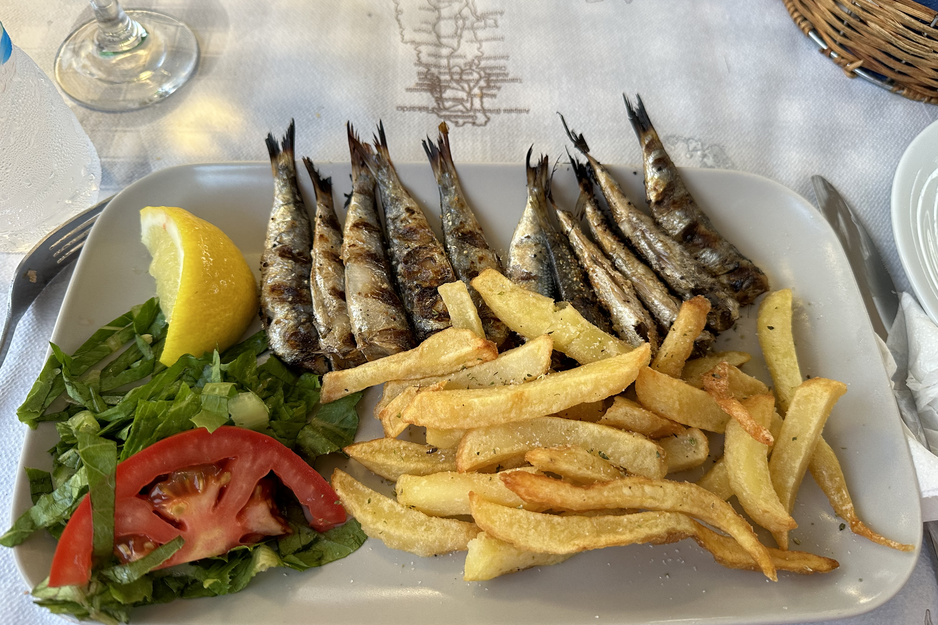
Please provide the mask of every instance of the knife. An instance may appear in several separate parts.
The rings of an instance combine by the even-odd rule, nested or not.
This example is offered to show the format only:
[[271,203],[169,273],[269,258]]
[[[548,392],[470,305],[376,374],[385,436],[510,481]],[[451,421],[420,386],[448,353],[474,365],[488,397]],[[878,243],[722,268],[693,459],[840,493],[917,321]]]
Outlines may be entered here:
[[[874,329],[885,343],[899,308],[899,298],[893,282],[874,244],[852,210],[837,190],[823,177],[816,175],[811,178],[820,211],[832,227],[845,252],[856,279]],[[920,443],[933,453],[938,453],[927,440],[917,412],[913,411],[914,422],[906,424]],[[934,554],[938,557],[938,521],[923,523]]]
[[885,341],[899,308],[899,299],[893,282],[872,240],[847,203],[835,188],[823,177],[816,175],[811,177],[820,211],[833,228],[847,255],[849,262],[857,281],[875,332]]

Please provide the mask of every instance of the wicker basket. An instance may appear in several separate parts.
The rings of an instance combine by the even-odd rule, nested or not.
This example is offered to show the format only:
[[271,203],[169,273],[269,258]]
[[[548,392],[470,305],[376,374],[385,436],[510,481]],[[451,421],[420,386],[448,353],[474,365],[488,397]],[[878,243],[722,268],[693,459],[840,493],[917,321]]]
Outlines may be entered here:
[[820,47],[822,52],[836,63],[850,78],[858,76],[910,99],[938,105],[938,12],[910,0],[782,0],[796,25]]

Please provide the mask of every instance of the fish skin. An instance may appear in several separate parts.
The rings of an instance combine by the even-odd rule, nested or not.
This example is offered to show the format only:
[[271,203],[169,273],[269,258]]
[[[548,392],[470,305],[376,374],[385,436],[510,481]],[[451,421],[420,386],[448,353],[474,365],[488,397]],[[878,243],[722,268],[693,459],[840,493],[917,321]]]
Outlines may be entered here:
[[629,119],[641,145],[643,157],[646,198],[655,222],[674,239],[691,251],[692,255],[734,295],[741,305],[748,305],[769,289],[769,282],[764,272],[719,233],[688,191],[675,166],[665,149],[647,114],[641,98],[636,95],[636,106],[623,94]]
[[411,349],[416,345],[403,305],[395,288],[383,233],[375,205],[375,179],[364,163],[362,153],[369,148],[360,142],[350,124],[347,126],[352,166],[352,192],[348,201],[341,256],[344,263],[347,305],[351,327],[359,349],[367,360],[371,361]]
[[655,321],[639,300],[632,283],[618,272],[609,260],[595,244],[587,239],[574,217],[565,211],[559,211],[558,216],[561,230],[566,233],[578,261],[585,271],[599,299],[609,312],[615,333],[635,347],[639,347],[643,343],[648,342],[654,355],[660,343]]
[[[548,214],[543,214],[541,217],[551,259],[551,264],[561,301],[568,301],[588,322],[608,333],[614,332],[612,324],[593,288],[590,284],[590,279],[579,262],[566,236],[559,231],[551,222]],[[548,186],[546,206],[555,219],[561,212],[554,202]]]
[[375,153],[367,154],[364,162],[375,178],[384,211],[389,253],[392,269],[401,298],[415,333],[416,341],[421,342],[434,333],[451,326],[450,316],[437,290],[440,285],[457,280],[455,273],[442,245],[433,232],[421,208],[402,184],[390,158],[383,124],[379,124],[378,133],[374,140]]
[[319,337],[313,318],[312,300],[309,282],[312,264],[311,253],[312,230],[310,220],[297,186],[294,153],[295,126],[292,121],[279,147],[271,133],[266,139],[274,180],[274,198],[261,261],[260,317],[267,334],[270,347],[274,354],[288,365],[296,366],[318,374],[329,371],[328,361],[321,352]]
[[608,204],[615,222],[621,233],[655,273],[684,301],[700,294],[711,302],[711,309],[708,315],[708,328],[716,332],[721,332],[732,327],[739,316],[739,304],[717,279],[695,260],[692,255],[657,226],[652,218],[637,209],[605,167],[589,153],[589,147],[582,134],[578,135],[571,131],[561,115],[564,127],[573,144],[587,159],[592,178],[599,186]]
[[533,147],[528,150],[526,163],[527,181],[527,198],[524,210],[510,240],[506,273],[507,277],[516,284],[531,291],[557,300],[557,291],[552,269],[550,254],[540,215],[545,213],[547,200],[546,195],[549,182],[547,161],[546,157],[542,158],[535,168],[530,165]]
[[351,328],[346,300],[345,283],[345,268],[340,256],[342,245],[342,230],[334,209],[331,178],[322,178],[310,159],[304,157],[303,161],[313,183],[316,201],[311,255],[312,263],[310,282],[314,319],[320,339],[320,344],[334,370],[346,369],[365,363],[365,358],[358,350]]
[[508,335],[508,328],[490,309],[479,294],[471,286],[471,280],[485,269],[491,268],[503,273],[502,265],[497,255],[487,242],[481,227],[462,190],[452,156],[446,122],[439,124],[439,137],[436,145],[428,138],[423,143],[440,191],[443,244],[456,276],[465,283],[481,320],[486,337],[500,348]]

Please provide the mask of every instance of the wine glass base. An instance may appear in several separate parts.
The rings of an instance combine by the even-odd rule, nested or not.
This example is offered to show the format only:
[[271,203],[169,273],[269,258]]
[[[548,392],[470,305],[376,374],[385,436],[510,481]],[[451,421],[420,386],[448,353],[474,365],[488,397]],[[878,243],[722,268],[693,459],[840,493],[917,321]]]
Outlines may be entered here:
[[180,88],[194,72],[198,64],[199,50],[197,39],[189,27],[170,16],[147,10],[127,10],[126,14],[141,25],[146,33],[138,45],[127,51],[116,53],[103,53],[96,44],[95,37],[98,26],[95,20],[78,27],[62,44],[55,59],[55,77],[65,93],[81,105],[100,111],[124,111],[142,108],[164,99]]

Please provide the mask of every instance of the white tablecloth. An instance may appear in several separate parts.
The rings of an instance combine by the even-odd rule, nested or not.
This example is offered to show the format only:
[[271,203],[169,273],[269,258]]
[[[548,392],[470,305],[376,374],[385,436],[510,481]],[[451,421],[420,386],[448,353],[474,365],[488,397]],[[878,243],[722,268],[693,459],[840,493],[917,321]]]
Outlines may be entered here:
[[[938,108],[906,100],[859,80],[848,80],[793,24],[780,0],[558,0],[554,1],[456,0],[447,3],[428,0],[331,1],[169,0],[127,4],[127,8],[158,8],[191,24],[202,46],[201,64],[193,81],[163,103],[138,112],[106,114],[73,107],[102,159],[102,198],[155,170],[183,163],[266,159],[263,138],[268,131],[282,132],[291,117],[297,120],[298,151],[320,161],[348,159],[344,125],[350,119],[367,137],[382,118],[395,161],[425,161],[419,139],[434,132],[441,118],[448,120],[458,162],[521,162],[528,147],[559,157],[566,143],[556,112],[586,134],[595,155],[607,163],[639,163],[641,152],[626,118],[621,93],[640,94],[677,165],[736,169],[770,177],[813,201],[809,176],[822,173],[838,188],[861,215],[900,290],[909,288],[892,239],[889,211],[891,180],[901,153],[918,132],[938,117]],[[8,510],[25,428],[15,421],[14,411],[40,364],[68,278],[48,289],[19,326],[11,352],[0,372],[0,511]],[[77,0],[8,0],[0,6],[0,18],[16,43],[49,74],[57,46],[74,27],[90,18],[89,6]],[[909,582],[895,598],[867,615],[839,622],[852,625],[926,622],[926,610],[938,611],[938,585],[929,552],[925,549]],[[32,606],[8,549],[0,552],[0,623],[56,623],[61,621]],[[452,50],[453,72],[436,83],[429,79],[440,47]],[[16,258],[0,258],[3,284],[7,284]],[[472,82],[484,85],[482,98],[464,95]]]

